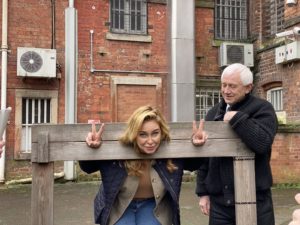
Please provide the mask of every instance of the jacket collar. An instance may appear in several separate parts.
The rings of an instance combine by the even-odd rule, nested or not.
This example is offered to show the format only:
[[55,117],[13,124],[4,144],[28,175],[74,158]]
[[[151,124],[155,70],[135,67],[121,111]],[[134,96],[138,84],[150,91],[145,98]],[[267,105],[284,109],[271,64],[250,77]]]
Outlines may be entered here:
[[[218,107],[216,115],[214,119],[216,121],[224,120],[223,119],[223,117],[226,111],[227,104],[224,100],[223,97],[220,103],[219,108]],[[241,108],[241,106],[245,104],[249,99],[251,95],[250,93],[248,94],[245,95],[245,96],[241,101],[236,103],[231,106],[231,111],[236,111]]]

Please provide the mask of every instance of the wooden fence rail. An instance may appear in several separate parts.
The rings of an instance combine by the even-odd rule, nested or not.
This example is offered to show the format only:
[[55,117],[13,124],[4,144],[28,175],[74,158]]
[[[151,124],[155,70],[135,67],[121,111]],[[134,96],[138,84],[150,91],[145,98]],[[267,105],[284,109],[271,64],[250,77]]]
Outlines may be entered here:
[[119,143],[118,139],[125,128],[125,124],[121,123],[106,124],[104,133],[102,138],[103,142],[100,149],[91,149],[86,145],[85,140],[87,132],[91,129],[91,125],[87,124],[53,125],[35,125],[32,129],[32,151],[31,155],[32,169],[32,192],[31,203],[32,225],[53,225],[54,216],[53,211],[54,161],[77,160],[98,160],[156,158],[177,158],[200,157],[234,157],[234,171],[235,189],[236,215],[237,225],[256,225],[256,196],[255,187],[254,156],[232,130],[228,124],[221,122],[205,122],[205,129],[209,137],[205,145],[198,147],[193,146],[190,140],[192,129],[192,122],[177,122],[175,123],[170,123],[171,137],[171,142],[162,144],[158,152],[153,155],[149,156],[138,154],[130,148],[124,146]]

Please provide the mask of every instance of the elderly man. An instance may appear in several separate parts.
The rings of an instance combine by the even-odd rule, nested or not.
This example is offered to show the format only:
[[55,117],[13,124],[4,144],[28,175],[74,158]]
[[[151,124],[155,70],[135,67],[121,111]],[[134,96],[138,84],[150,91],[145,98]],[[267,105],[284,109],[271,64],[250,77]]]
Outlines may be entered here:
[[[270,164],[271,148],[277,129],[277,118],[273,106],[267,101],[253,96],[251,93],[253,86],[253,76],[251,71],[245,66],[241,64],[233,64],[224,69],[221,78],[221,91],[223,99],[211,109],[209,111],[206,116],[206,121],[224,121],[229,123],[232,128],[247,146],[251,150],[255,153],[255,168],[257,203],[257,225],[274,225],[274,213],[271,193],[272,179]],[[235,225],[235,208],[234,191],[233,158],[211,158],[207,159],[206,163],[202,164],[197,174],[197,182],[196,193],[200,198],[199,205],[203,214],[209,215],[209,225]]]

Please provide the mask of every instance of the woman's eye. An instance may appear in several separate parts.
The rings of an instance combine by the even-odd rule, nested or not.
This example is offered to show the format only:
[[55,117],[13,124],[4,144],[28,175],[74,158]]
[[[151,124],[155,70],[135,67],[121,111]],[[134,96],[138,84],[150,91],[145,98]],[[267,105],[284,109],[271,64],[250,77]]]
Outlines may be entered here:
[[153,133],[152,132],[152,137],[156,137],[161,134],[160,133],[159,131],[158,131]]
[[139,136],[142,138],[146,138],[147,136],[148,135],[144,133],[140,133]]

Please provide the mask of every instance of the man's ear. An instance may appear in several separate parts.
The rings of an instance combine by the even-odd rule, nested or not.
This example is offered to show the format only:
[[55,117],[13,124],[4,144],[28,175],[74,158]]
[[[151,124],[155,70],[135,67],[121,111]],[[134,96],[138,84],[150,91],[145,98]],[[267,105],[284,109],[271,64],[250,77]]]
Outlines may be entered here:
[[251,91],[253,87],[253,84],[249,84],[245,86],[246,88],[246,94],[249,94]]

